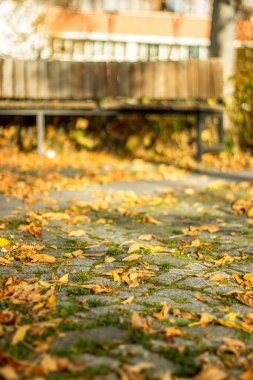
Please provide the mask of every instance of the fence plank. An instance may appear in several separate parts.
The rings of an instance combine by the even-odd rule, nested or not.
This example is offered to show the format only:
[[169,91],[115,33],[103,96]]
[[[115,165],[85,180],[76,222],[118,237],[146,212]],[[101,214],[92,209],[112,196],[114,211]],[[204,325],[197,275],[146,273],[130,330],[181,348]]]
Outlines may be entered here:
[[72,68],[72,62],[68,61],[62,61],[60,64],[60,74],[59,72],[60,80],[60,91],[59,95],[60,99],[71,99],[72,97],[72,88],[71,84]]
[[48,99],[49,97],[49,91],[48,86],[49,88],[48,81],[48,67],[49,63],[50,62],[42,60],[44,61],[38,61],[38,78],[39,76],[38,85],[38,99]]
[[166,97],[166,88],[167,82],[165,76],[166,78],[166,62],[154,62],[153,77],[153,98],[159,100],[165,99]]
[[49,60],[47,69],[48,81],[48,95],[49,99],[58,99],[60,94],[60,61],[50,61]]
[[205,99],[209,98],[211,93],[210,90],[210,72],[209,61],[200,61],[198,62],[199,66],[199,81],[198,85],[199,93],[199,99]]
[[168,100],[176,99],[177,94],[176,93],[176,62],[172,61],[168,61],[167,63],[166,61],[167,70],[166,68],[167,74],[165,79],[167,83],[165,95]]
[[197,99],[199,94],[199,90],[198,86],[199,80],[199,71],[198,60],[191,60],[187,62],[187,69],[188,89],[188,97],[191,99]]
[[95,96],[95,88],[94,84],[95,80],[94,71],[93,62],[88,62],[84,63],[82,68],[81,70],[82,74],[80,74],[81,79],[82,77],[83,85],[83,89],[84,99],[93,99]]
[[153,80],[154,76],[154,62],[141,62],[142,80],[142,86],[143,96],[144,98],[153,99],[154,93],[153,89],[154,79]]
[[176,98],[179,99],[186,99],[188,96],[188,89],[187,82],[188,84],[187,71],[187,62],[185,61],[178,61],[176,64]]
[[221,61],[217,59],[211,59],[210,62],[210,96],[214,98],[215,99],[222,99],[223,95],[223,67]]
[[25,67],[26,61],[22,60],[15,60],[14,63],[14,97],[18,99],[24,99],[26,96],[26,84],[25,71]]
[[98,62],[94,63],[94,71],[95,81],[94,86],[95,84],[94,92],[95,90],[95,95],[96,99],[100,99],[105,97],[108,96],[107,93],[108,82],[107,71],[107,67],[105,62]]
[[8,58],[3,61],[2,80],[2,96],[5,98],[10,98],[14,97],[14,69],[14,63],[13,59],[10,59]]
[[118,67],[118,81],[119,91],[118,95],[121,97],[124,97],[129,98],[130,96],[130,82],[129,78],[130,72],[130,63],[128,62],[121,62]]
[[119,64],[116,62],[108,62],[107,65],[107,81],[108,85],[107,96],[112,97],[117,97],[119,93],[119,71],[118,73]]
[[143,82],[142,67],[141,62],[135,62],[130,64],[130,97],[136,98],[137,99],[141,99],[145,95],[143,92]]
[[38,62],[36,61],[27,61],[25,65],[26,86],[26,97],[33,99],[37,99],[38,97]]

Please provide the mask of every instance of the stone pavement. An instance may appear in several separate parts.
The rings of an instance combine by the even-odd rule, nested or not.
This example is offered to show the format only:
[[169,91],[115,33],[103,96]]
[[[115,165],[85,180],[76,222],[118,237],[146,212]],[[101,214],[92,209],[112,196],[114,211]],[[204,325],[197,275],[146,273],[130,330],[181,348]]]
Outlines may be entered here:
[[[3,324],[0,336],[1,349],[7,355],[6,362],[0,361],[0,377],[10,379],[1,368],[15,367],[16,378],[61,379],[184,379],[209,380],[236,379],[253,379],[253,318],[252,307],[253,265],[252,216],[239,205],[232,213],[231,203],[238,199],[253,199],[252,183],[228,178],[223,180],[210,176],[191,173],[172,180],[139,180],[114,182],[104,185],[90,184],[82,190],[53,191],[46,195],[37,195],[35,203],[28,205],[11,197],[0,196],[0,237],[7,239],[11,248],[2,245],[1,257],[10,262],[1,267],[1,289],[9,289],[11,276],[14,276],[12,292],[1,296],[0,322],[6,310],[14,315],[15,323]],[[39,258],[42,253],[56,259],[51,262]],[[33,299],[28,291],[33,284],[32,293],[39,296]],[[22,361],[30,364],[22,369]],[[19,330],[17,342],[12,341]],[[28,293],[24,294],[24,283]],[[13,364],[10,357],[17,361]]]

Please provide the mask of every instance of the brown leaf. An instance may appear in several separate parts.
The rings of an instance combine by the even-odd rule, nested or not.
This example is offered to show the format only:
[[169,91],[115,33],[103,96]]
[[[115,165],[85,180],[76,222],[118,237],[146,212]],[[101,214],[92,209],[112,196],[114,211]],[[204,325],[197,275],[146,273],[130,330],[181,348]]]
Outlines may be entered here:
[[86,235],[86,232],[83,230],[74,230],[70,232],[69,231],[69,236],[74,237],[81,237]]
[[20,378],[15,370],[16,369],[9,365],[5,365],[7,366],[0,367],[0,375],[2,379],[7,380],[18,380]]
[[13,347],[24,340],[27,333],[31,326],[29,325],[26,325],[19,327],[16,331],[12,339],[11,344]]
[[143,255],[137,254],[132,254],[122,259],[122,261],[132,261],[137,260],[143,257]]
[[140,316],[137,312],[134,312],[131,317],[131,323],[133,327],[138,328],[142,328],[143,326],[143,322],[141,317]]
[[155,313],[154,316],[154,317],[158,319],[162,319],[166,318],[168,314],[171,309],[171,305],[169,304],[167,305],[163,305],[163,306],[160,312],[159,313]]
[[169,328],[165,328],[164,330],[167,337],[179,337],[187,335],[188,334],[184,331],[177,328],[171,327],[167,327]]
[[216,365],[211,364],[207,364],[205,365],[204,365],[200,373],[193,378],[195,380],[224,380],[228,378],[228,374],[222,369]]
[[82,285],[81,286],[81,287],[87,289],[91,290],[94,294],[111,293],[112,293],[113,290],[99,283],[94,284]]

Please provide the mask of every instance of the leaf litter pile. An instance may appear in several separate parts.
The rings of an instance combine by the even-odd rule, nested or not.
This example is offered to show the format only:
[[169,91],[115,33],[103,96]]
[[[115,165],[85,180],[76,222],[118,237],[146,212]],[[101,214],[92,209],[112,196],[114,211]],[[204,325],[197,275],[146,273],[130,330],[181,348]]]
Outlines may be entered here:
[[135,380],[142,379],[253,380],[253,263],[252,259],[253,205],[253,182],[228,182],[190,174],[171,165],[149,163],[139,159],[132,160],[116,158],[104,153],[87,153],[63,154],[55,159],[39,158],[34,154],[25,154],[3,150],[0,154],[0,203],[0,378],[5,380],[26,379],[104,379]]

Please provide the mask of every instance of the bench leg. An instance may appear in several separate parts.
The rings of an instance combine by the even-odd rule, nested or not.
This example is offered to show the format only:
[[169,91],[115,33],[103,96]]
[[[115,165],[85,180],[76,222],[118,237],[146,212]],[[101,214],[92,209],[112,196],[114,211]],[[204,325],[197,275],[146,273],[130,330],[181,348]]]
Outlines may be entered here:
[[39,112],[36,116],[37,135],[37,147],[38,155],[42,156],[44,153],[44,146],[45,128],[45,116],[43,112]]
[[198,112],[197,117],[197,154],[196,158],[199,163],[202,159],[203,148],[202,137],[202,129],[204,120],[204,116],[203,112]]
[[219,119],[218,125],[218,129],[219,143],[222,148],[224,145],[224,135],[223,118],[223,113],[219,113],[218,116],[218,121]]

